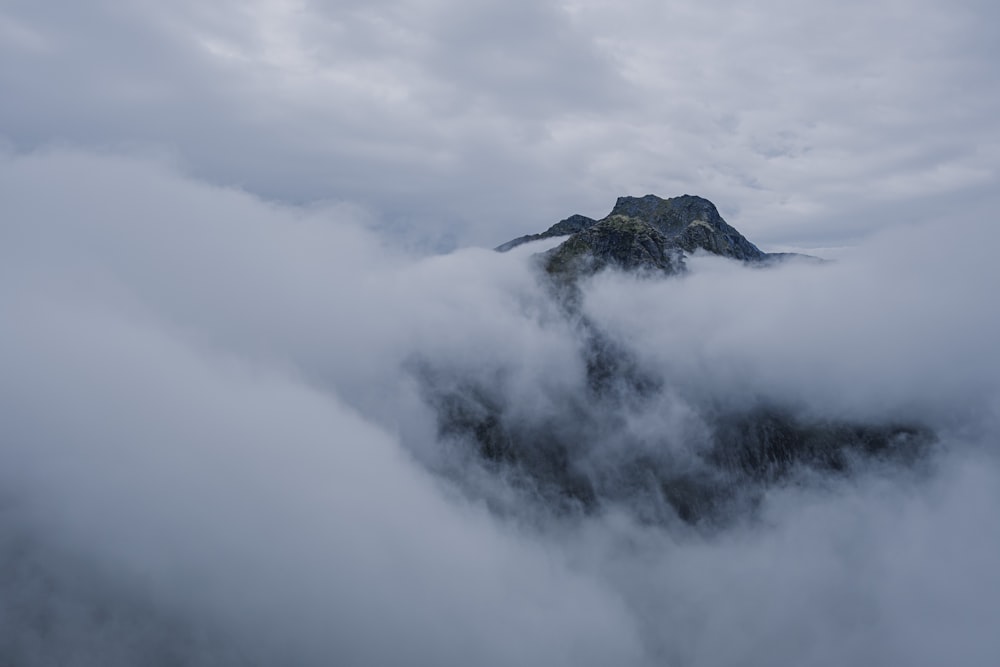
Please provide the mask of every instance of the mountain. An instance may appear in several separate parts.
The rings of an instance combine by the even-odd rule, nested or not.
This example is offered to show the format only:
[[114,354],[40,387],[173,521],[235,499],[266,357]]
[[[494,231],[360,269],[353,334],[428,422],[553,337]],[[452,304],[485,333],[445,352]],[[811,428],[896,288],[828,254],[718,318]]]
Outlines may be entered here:
[[[630,343],[606,332],[583,313],[581,279],[609,267],[665,281],[686,271],[684,256],[697,250],[765,267],[788,256],[765,253],[726,223],[710,200],[688,195],[666,199],[651,195],[619,198],[610,214],[599,220],[573,215],[541,233],[517,238],[496,248],[501,252],[534,240],[568,236],[559,246],[540,254],[539,285],[558,288],[543,290],[573,331],[565,345],[577,351],[583,374],[578,384],[546,389],[544,410],[521,406],[509,369],[499,368],[488,374],[460,366],[446,368],[415,360],[411,369],[436,416],[439,437],[456,444],[457,450],[478,459],[485,473],[500,476],[517,494],[539,500],[543,511],[573,514],[620,508],[641,522],[713,525],[750,513],[768,488],[809,470],[848,475],[860,462],[875,459],[903,464],[922,454],[935,436],[918,423],[859,423],[798,413],[796,407],[747,397],[731,400],[701,395],[642,363]],[[634,424],[663,423],[662,410],[678,398],[688,412],[688,430],[635,428]],[[457,482],[473,494],[481,492],[475,483],[460,478]],[[502,505],[502,499],[486,498]]]
[[505,252],[526,243],[542,239],[566,236],[570,237],[547,255],[546,271],[562,276],[593,273],[609,266],[627,270],[658,271],[668,274],[683,272],[684,268],[683,256],[699,250],[744,262],[764,265],[794,257],[809,257],[792,253],[765,253],[724,220],[713,203],[703,197],[686,195],[665,199],[651,194],[641,197],[619,196],[611,212],[599,221],[577,214],[563,220],[541,233],[522,236],[497,246],[496,251]]
[[591,218],[577,214],[569,217],[557,223],[544,232],[536,234],[522,236],[502,244],[496,248],[497,251],[504,252],[508,251],[522,244],[547,238],[556,237],[567,236],[586,229],[594,225],[597,221]]

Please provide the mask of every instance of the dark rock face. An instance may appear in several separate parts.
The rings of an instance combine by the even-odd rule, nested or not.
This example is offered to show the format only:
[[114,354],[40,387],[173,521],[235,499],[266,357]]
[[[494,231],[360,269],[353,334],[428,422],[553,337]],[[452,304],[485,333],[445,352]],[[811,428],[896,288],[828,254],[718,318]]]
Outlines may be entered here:
[[915,424],[866,424],[805,418],[787,406],[762,403],[726,408],[692,399],[690,405],[697,427],[689,434],[637,432],[628,425],[636,419],[656,418],[665,396],[683,390],[639,363],[626,341],[614,340],[580,314],[581,279],[608,268],[664,279],[685,271],[684,254],[700,250],[762,267],[786,260],[789,255],[764,253],[723,220],[710,200],[688,195],[667,199],[649,196],[619,198],[611,214],[599,221],[581,216],[567,218],[541,234],[516,239],[498,247],[501,252],[531,240],[572,234],[562,244],[538,256],[551,295],[580,335],[567,343],[578,347],[585,378],[579,386],[565,387],[547,397],[548,411],[525,410],[499,371],[485,381],[479,374],[420,366],[416,371],[428,402],[437,413],[439,436],[473,450],[483,465],[555,512],[593,512],[609,506],[624,508],[637,520],[658,523],[676,521],[698,524],[722,522],[752,508],[767,488],[806,468],[830,474],[849,474],[857,462],[876,458],[901,462],[917,457],[935,437]]
[[934,443],[934,433],[914,423],[864,423],[803,417],[787,406],[763,403],[731,408],[692,401],[693,429],[658,433],[629,426],[662,410],[662,397],[679,388],[668,385],[670,380],[639,364],[626,342],[613,340],[586,320],[581,320],[581,360],[586,372],[582,385],[564,387],[547,397],[548,411],[525,410],[502,372],[483,379],[480,375],[422,367],[417,370],[426,398],[437,414],[439,435],[474,453],[489,471],[554,514],[595,513],[615,506],[642,523],[669,524],[678,522],[706,527],[720,526],[754,511],[767,489],[807,470],[830,475],[847,476],[867,461],[876,460],[897,465],[911,464]]
[[624,270],[659,273],[669,275],[679,273],[684,270],[683,254],[674,246],[654,227],[636,218],[613,215],[573,235],[545,256],[545,269],[552,275],[563,277],[570,276],[589,275],[608,267]]
[[499,252],[506,252],[525,243],[540,240],[547,238],[571,235],[584,230],[596,224],[596,220],[577,214],[569,217],[557,223],[544,232],[536,234],[522,236],[497,246],[495,250]]
[[641,198],[631,197],[620,197],[610,215],[623,215],[639,219],[651,225],[686,251],[692,252],[699,248],[715,254],[744,261],[759,261],[767,256],[724,220],[713,203],[704,198],[688,195],[667,199],[647,195]]
[[577,214],[575,214],[552,226],[541,235],[543,237],[553,237],[573,234],[584,230],[594,225],[597,221],[591,218]]
[[428,398],[438,413],[440,437],[464,443],[480,456],[484,466],[555,513],[595,513],[611,507],[623,509],[639,522],[663,524],[679,522],[704,526],[721,525],[753,511],[768,488],[806,469],[833,475],[848,475],[862,462],[874,459],[903,465],[916,459],[933,441],[933,433],[917,426],[902,424],[868,424],[804,419],[779,406],[763,406],[731,412],[703,409],[704,432],[689,435],[695,442],[678,442],[678,434],[637,434],[628,427],[630,418],[654,408],[663,383],[631,363],[627,349],[593,340],[588,347],[588,386],[555,397],[556,410],[549,413],[527,413],[512,404],[502,379],[494,383],[460,382],[446,388],[436,382],[427,382]]
[[[656,231],[659,236],[652,236],[650,232],[642,232],[647,238],[651,236],[658,249],[653,253],[645,239],[642,244],[648,254],[665,257],[675,255],[680,251],[690,253],[700,249],[715,254],[746,262],[765,262],[772,256],[764,253],[724,220],[713,203],[704,198],[688,195],[665,199],[652,195],[641,197],[620,197],[609,215],[598,222],[579,214],[563,220],[541,234],[523,236],[498,246],[497,250],[503,252],[530,241],[570,234],[575,235],[563,243],[572,246],[557,255],[579,255],[580,248],[586,246],[604,254],[596,257],[599,267],[612,266],[628,269],[633,268],[630,261],[621,262],[618,258],[624,254],[639,257],[645,253],[637,248],[626,252],[622,251],[621,230],[627,220],[644,224]],[[615,237],[604,242],[598,237],[604,233]],[[582,239],[574,238],[585,231],[588,235]],[[609,253],[614,247],[618,249],[613,258]],[[680,272],[684,267],[673,267],[674,272]],[[646,265],[651,262],[643,261],[638,264]]]

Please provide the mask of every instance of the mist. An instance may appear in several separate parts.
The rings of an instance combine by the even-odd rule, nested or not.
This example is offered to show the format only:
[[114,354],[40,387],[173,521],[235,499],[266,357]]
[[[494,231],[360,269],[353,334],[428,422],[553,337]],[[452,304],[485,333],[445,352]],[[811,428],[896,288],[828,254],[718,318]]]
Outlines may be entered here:
[[[1000,398],[1000,315],[990,302],[1000,271],[991,255],[1000,238],[991,220],[960,216],[912,225],[903,219],[827,264],[792,262],[764,270],[696,254],[685,276],[654,280],[607,272],[582,284],[579,310],[569,313],[548,290],[532,256],[544,243],[502,254],[478,247],[435,256],[410,253],[365,211],[337,202],[294,207],[197,180],[159,158],[90,151],[47,150],[0,157],[0,558],[0,658],[17,665],[244,664],[720,665],[996,664],[1000,648],[994,625],[999,616]],[[910,463],[876,459],[843,474],[803,468],[767,488],[752,507],[736,507],[720,522],[651,521],[614,497],[593,511],[559,507],[509,470],[484,464],[465,439],[441,432],[434,396],[481,386],[522,424],[565,430],[597,424],[579,455],[582,474],[612,477],[623,463],[654,454],[677,466],[697,466],[717,411],[776,404],[808,419],[914,423],[935,433],[934,443]],[[594,329],[662,383],[642,398],[623,385],[601,404],[589,402],[585,350]]]

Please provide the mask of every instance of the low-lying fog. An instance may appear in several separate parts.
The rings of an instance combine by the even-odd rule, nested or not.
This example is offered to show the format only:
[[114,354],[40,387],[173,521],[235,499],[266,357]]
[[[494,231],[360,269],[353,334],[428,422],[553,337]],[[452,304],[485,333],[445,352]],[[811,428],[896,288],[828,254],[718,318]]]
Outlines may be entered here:
[[[549,415],[584,386],[580,328],[540,287],[530,246],[505,255],[474,247],[443,256],[412,257],[356,220],[350,208],[288,209],[188,179],[153,161],[58,151],[0,159],[0,636],[0,663],[15,665],[876,665],[996,665],[1000,655],[1000,458],[1000,311],[998,307],[1000,229],[990,220],[949,218],[932,225],[896,227],[826,264],[792,262],[762,271],[705,255],[689,258],[689,275],[656,281],[604,273],[585,285],[581,312],[665,382],[658,397],[625,422],[636,434],[673,432],[679,448],[698,446],[699,401],[736,406],[771,400],[816,418],[920,423],[936,432],[937,444],[914,465],[875,464],[849,475],[803,474],[771,488],[758,508],[720,527],[648,524],[615,507],[573,517],[551,512],[438,437],[436,419],[412,370],[416,362],[499,387],[515,411]],[[594,458],[611,466],[621,453],[610,447]],[[503,513],[489,499],[504,496]]]

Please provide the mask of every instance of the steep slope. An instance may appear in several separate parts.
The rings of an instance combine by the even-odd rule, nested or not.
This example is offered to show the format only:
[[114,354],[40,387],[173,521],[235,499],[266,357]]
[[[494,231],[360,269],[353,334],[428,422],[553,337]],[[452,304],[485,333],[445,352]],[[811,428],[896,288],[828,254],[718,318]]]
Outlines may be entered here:
[[[746,262],[770,262],[788,258],[793,255],[785,253],[765,253],[724,220],[713,203],[702,197],[687,195],[664,199],[650,194],[642,197],[620,196],[609,215],[598,221],[579,215],[571,216],[539,234],[523,236],[500,245],[495,249],[503,252],[528,242],[548,238],[582,233],[601,223],[616,220],[622,221],[626,219],[647,225],[658,233],[657,242],[660,247],[654,254],[669,255],[674,248],[690,254],[698,250]],[[610,245],[598,241],[592,233],[583,244],[598,248]],[[602,264],[618,264],[624,268],[631,268],[616,261],[598,262]],[[578,249],[568,250],[564,254],[579,254]],[[614,226],[604,226],[610,232]]]
[[522,236],[497,246],[495,250],[502,252],[508,251],[525,243],[555,237],[567,236],[584,230],[596,224],[597,220],[581,215],[575,214],[557,223],[542,233]]
[[[605,269],[627,271],[653,279],[669,279],[686,271],[684,255],[698,250],[764,267],[786,257],[764,253],[723,220],[710,200],[688,195],[667,199],[651,196],[619,198],[611,214],[598,221],[574,215],[539,235],[514,240],[497,248],[502,251],[534,239],[572,234],[559,246],[539,255],[541,285],[576,332],[566,345],[576,347],[584,373],[578,384],[551,389],[544,399],[551,409],[539,411],[519,406],[504,369],[498,369],[486,382],[479,373],[414,364],[414,372],[438,418],[439,436],[478,456],[486,470],[503,478],[519,492],[540,500],[547,512],[596,512],[611,507],[623,508],[638,521],[716,524],[750,512],[766,489],[807,468],[833,474],[849,474],[857,462],[875,458],[900,462],[913,460],[935,437],[919,424],[849,422],[798,414],[794,407],[765,401],[734,401],[725,408],[642,365],[626,340],[615,339],[583,315],[580,305],[586,278]],[[636,427],[640,424],[666,424],[659,412],[672,403],[689,411],[685,429]]]
[[573,235],[546,255],[545,268],[551,275],[563,277],[589,275],[608,267],[634,271],[655,272],[669,275],[679,273],[684,270],[683,253],[654,227],[636,218],[617,215],[612,215]]
[[687,252],[703,249],[714,254],[750,262],[761,261],[767,256],[722,218],[714,204],[708,200],[697,196],[685,195],[668,199],[662,199],[654,195],[647,195],[643,197],[619,197],[610,215],[623,215],[641,220],[652,226]]

